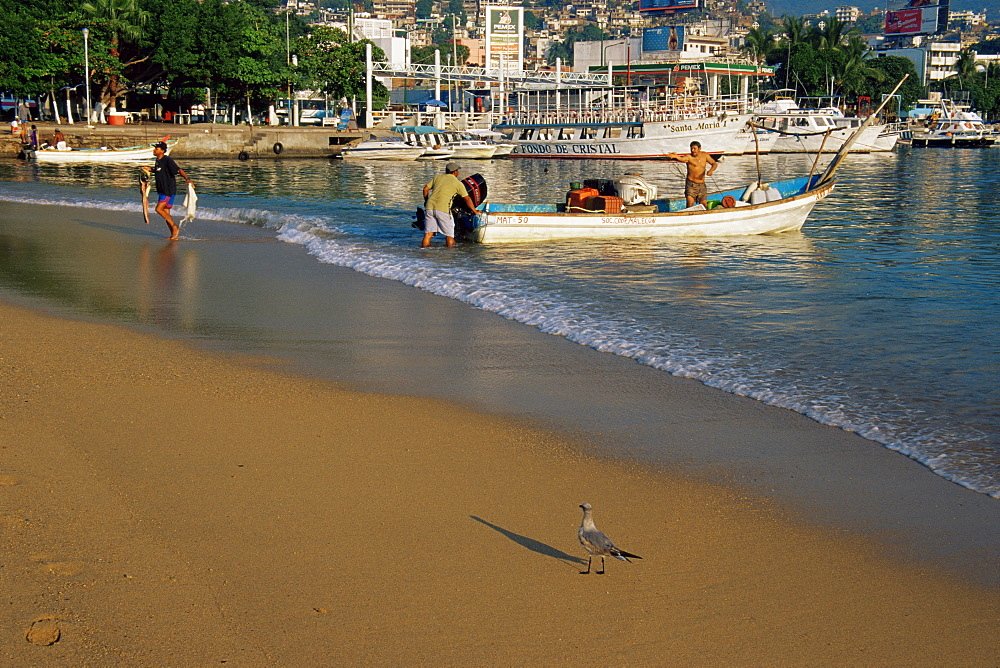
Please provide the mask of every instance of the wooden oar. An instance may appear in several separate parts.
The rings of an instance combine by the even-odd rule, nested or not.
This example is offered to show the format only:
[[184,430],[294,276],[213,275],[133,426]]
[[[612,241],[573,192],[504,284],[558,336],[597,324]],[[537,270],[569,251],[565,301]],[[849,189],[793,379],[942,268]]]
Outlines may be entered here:
[[826,170],[817,182],[816,186],[830,181],[843,160],[861,133],[871,125],[888,102],[892,98],[908,77],[907,73],[900,80],[889,95],[885,96],[885,98],[879,106],[857,129],[844,143],[829,165]]

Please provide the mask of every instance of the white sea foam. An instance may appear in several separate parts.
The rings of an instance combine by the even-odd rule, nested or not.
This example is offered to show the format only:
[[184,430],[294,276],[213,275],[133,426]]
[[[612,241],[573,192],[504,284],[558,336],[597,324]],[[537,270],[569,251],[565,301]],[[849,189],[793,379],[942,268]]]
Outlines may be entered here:
[[[594,311],[591,305],[517,279],[513,275],[492,276],[467,266],[444,266],[390,244],[373,243],[371,237],[358,242],[327,219],[314,215],[296,215],[252,208],[200,208],[199,218],[243,224],[277,231],[280,240],[305,246],[319,261],[344,266],[369,275],[397,281],[489,311],[592,348],[629,358],[680,377],[690,378],[728,392],[801,413],[821,423],[851,431],[919,461],[942,476],[964,486],[1000,499],[1000,486],[993,471],[951,453],[948,443],[962,442],[963,436],[925,431],[915,434],[888,421],[875,421],[871,407],[852,407],[834,391],[820,392],[813,386],[800,390],[794,384],[771,380],[771,369],[756,367],[726,352],[705,349],[696,339],[671,332],[647,331],[632,319]],[[120,211],[140,211],[138,201],[99,201],[71,196],[48,196],[45,200],[13,193],[0,193],[0,200],[30,204],[45,204]],[[905,416],[907,410],[895,406],[894,415]]]
[[627,357],[677,376],[693,379],[727,392],[798,412],[818,422],[851,431],[919,461],[940,475],[969,488],[1000,499],[1000,487],[990,475],[979,475],[975,467],[952,466],[948,454],[936,454],[932,442],[938,438],[930,434],[923,443],[915,443],[913,436],[901,437],[896,435],[899,430],[893,424],[877,424],[863,417],[833,396],[819,400],[813,391],[800,393],[793,387],[778,387],[770,385],[768,369],[753,372],[727,354],[705,350],[694,339],[664,332],[644,332],[627,319],[614,318],[605,314],[591,316],[589,306],[550,292],[541,292],[534,286],[511,277],[497,279],[465,267],[444,267],[418,257],[387,252],[345,239],[319,238],[314,221],[300,221],[282,226],[278,239],[302,245],[320,261],[350,268],[365,274],[394,280],[492,312],[600,351]]

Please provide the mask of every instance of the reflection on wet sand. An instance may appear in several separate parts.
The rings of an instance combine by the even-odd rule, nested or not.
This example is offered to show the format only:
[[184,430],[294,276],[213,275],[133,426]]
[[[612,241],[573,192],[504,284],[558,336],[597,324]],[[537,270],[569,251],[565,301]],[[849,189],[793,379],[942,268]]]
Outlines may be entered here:
[[197,326],[198,251],[190,247],[178,252],[179,242],[167,240],[162,247],[156,248],[150,243],[144,243],[138,254],[137,273],[136,309],[140,322],[166,328],[176,328],[190,332]]

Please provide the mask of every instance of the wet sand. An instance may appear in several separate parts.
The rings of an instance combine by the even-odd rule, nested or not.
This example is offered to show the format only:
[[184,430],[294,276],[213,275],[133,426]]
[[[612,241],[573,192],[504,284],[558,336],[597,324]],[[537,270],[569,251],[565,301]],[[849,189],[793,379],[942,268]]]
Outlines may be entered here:
[[[0,524],[5,556],[0,585],[7,595],[1,656],[12,665],[103,663],[257,665],[379,662],[434,663],[842,663],[994,665],[1000,656],[1000,595],[994,583],[996,501],[952,485],[896,454],[798,416],[650,371],[412,289],[315,264],[294,247],[270,243],[262,233],[205,226],[191,231],[218,241],[169,245],[123,213],[0,204],[5,291],[36,310],[0,304],[0,358],[6,387],[0,405]],[[612,561],[606,575],[578,575],[586,561],[575,536],[582,501],[594,504],[596,523],[623,547],[645,558],[633,564]],[[412,336],[433,326],[474,336],[493,356],[474,361],[471,349],[412,346]],[[603,434],[560,404],[598,401],[587,392],[603,394],[618,416]],[[339,320],[339,337],[311,342],[310,317],[287,322],[306,305],[318,320]],[[42,306],[62,315],[122,321],[162,336],[40,314]],[[647,428],[677,457],[661,462],[642,450]],[[202,317],[217,300],[231,312],[257,313],[234,324]],[[294,364],[218,353],[279,351]],[[453,401],[372,391],[390,388],[409,395],[416,384]],[[290,303],[286,287],[314,284],[303,301]],[[635,392],[657,407],[623,408]],[[825,504],[806,503],[808,487],[829,498]],[[274,263],[265,272],[247,259],[258,254]],[[934,547],[925,554],[913,548],[921,535]],[[324,283],[339,288],[324,301],[317,297]],[[268,279],[249,286],[250,267]],[[193,339],[209,352],[163,335]],[[813,463],[797,455],[807,441]],[[28,232],[41,223],[50,238]]]

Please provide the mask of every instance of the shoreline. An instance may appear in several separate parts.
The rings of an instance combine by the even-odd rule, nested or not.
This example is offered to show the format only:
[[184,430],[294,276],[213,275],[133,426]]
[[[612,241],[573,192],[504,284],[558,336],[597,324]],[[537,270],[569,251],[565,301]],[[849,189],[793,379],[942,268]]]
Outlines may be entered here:
[[1000,536],[991,529],[1000,523],[1000,503],[947,481],[913,460],[838,428],[823,426],[802,415],[666,374],[622,357],[604,354],[493,314],[389,280],[374,278],[340,267],[319,263],[300,246],[277,242],[271,233],[259,228],[200,220],[185,229],[197,240],[168,245],[158,227],[146,227],[129,212],[1,202],[0,236],[12,251],[0,288],[20,285],[24,301],[72,317],[119,323],[156,335],[188,340],[210,351],[276,359],[290,371],[359,391],[440,399],[498,416],[509,416],[557,433],[569,434],[592,454],[677,471],[716,484],[731,484],[778,503],[805,522],[878,539],[904,559],[932,564],[992,585],[1000,583]]
[[[55,318],[0,301],[5,327],[0,354],[9,386],[0,421],[0,490],[9,566],[0,575],[10,601],[2,653],[10,663],[246,663],[406,661],[412,663],[662,662],[734,662],[919,664],[934,656],[969,665],[990,665],[1000,656],[1000,592],[898,560],[874,539],[804,525],[779,506],[741,491],[654,468],[582,454],[578,443],[524,424],[437,400],[345,391],[322,381],[261,367],[261,361],[201,352],[184,343],[107,325]],[[593,502],[597,524],[621,546],[645,557],[633,565],[610,561],[605,576],[578,576],[585,560],[574,534],[582,501]],[[32,625],[59,629],[59,640],[48,647],[24,641]]]
[[[301,247],[279,242],[259,228],[197,220],[184,230],[193,239],[171,244],[133,212],[0,202],[0,319],[0,362],[8,391],[0,396],[0,533],[7,555],[0,582],[8,598],[0,655],[11,665],[290,663],[596,664],[738,663],[915,665],[934,661],[992,666],[1000,656],[998,501],[948,482],[912,460],[835,427],[593,350],[439,296],[316,261]],[[607,575],[578,575],[587,562],[575,535],[583,501],[593,503],[597,526],[642,561],[607,563]]]

